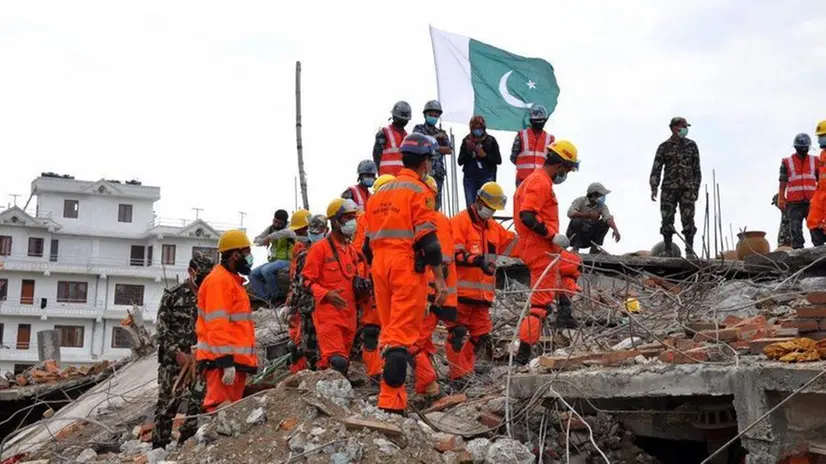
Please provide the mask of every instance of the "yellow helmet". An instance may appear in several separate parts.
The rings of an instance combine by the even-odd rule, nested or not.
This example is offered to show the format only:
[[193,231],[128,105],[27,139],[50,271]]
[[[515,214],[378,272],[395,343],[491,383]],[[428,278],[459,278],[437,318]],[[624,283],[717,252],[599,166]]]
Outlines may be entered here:
[[551,143],[547,148],[547,156],[550,158],[555,155],[564,164],[575,170],[579,168],[578,152],[577,148],[569,141],[565,140],[561,140]]
[[327,217],[331,219],[339,215],[350,213],[354,213],[358,212],[358,208],[357,204],[353,201],[349,199],[336,198],[329,203],[327,210]]
[[504,210],[507,202],[507,198],[501,186],[495,182],[490,181],[484,184],[478,191],[477,196],[485,205],[498,211]]
[[236,229],[225,231],[220,237],[218,243],[218,251],[221,253],[231,250],[247,248],[251,247],[251,243],[244,231]]
[[311,212],[305,209],[299,209],[293,213],[290,220],[289,229],[294,231],[305,228],[309,226],[310,219],[312,215]]
[[378,191],[384,185],[393,180],[395,180],[395,176],[388,174],[383,174],[376,179],[372,187],[374,193]]
[[433,192],[434,193],[438,194],[438,186],[436,180],[432,176],[428,175],[425,182],[428,186]]
[[817,124],[815,133],[817,136],[826,135],[826,120],[823,120]]

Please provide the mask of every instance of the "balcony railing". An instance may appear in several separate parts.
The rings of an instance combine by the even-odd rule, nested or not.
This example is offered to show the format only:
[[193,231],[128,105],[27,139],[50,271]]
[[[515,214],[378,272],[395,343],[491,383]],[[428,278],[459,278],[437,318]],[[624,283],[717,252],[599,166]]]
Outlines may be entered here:
[[27,253],[13,253],[9,255],[0,255],[0,269],[35,272],[44,272],[49,271],[131,276],[153,278],[173,278],[177,275],[184,275],[188,262],[181,259],[175,264],[164,264],[161,259],[153,260],[152,265],[147,265],[146,259],[134,259],[127,257],[92,257],[60,253],[56,256],[45,255],[41,257],[28,256]]
[[36,295],[33,297],[22,297],[16,300],[4,300],[0,301],[0,315],[7,316],[34,316],[38,317],[42,316],[53,317],[78,317],[85,318],[102,316],[104,311],[104,301],[94,301],[70,303],[56,302],[54,298],[48,296],[46,307],[41,309],[41,300],[42,296]]
[[[195,221],[191,219],[156,217],[148,223],[148,229],[152,229],[154,227],[167,227],[182,228]],[[208,221],[204,221],[210,226],[219,231],[222,231],[231,229],[242,228],[241,224],[237,223],[228,223]]]

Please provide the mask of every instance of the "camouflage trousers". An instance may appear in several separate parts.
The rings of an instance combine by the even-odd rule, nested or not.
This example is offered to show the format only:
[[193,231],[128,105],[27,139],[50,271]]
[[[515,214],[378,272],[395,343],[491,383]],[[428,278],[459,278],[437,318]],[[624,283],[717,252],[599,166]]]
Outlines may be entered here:
[[792,243],[791,235],[789,225],[789,217],[786,211],[784,209],[781,213],[781,219],[779,228],[778,232],[777,245],[791,247]]
[[[182,401],[186,400],[185,416],[193,416],[201,413],[205,394],[205,382],[200,372],[195,381],[191,384],[189,390],[177,398],[173,392],[173,386],[180,372],[180,367],[176,364],[160,364],[158,370],[158,400],[155,412],[155,424],[152,434],[153,448],[164,447],[171,442],[172,437],[173,421],[181,406]],[[180,436],[179,443],[184,441],[196,433],[198,425],[198,418],[187,418],[179,430]]]
[[674,224],[678,205],[679,206],[682,228],[682,233],[686,240],[692,240],[697,230],[694,222],[696,197],[695,192],[691,189],[662,189],[660,199],[660,206],[662,218],[660,233],[664,236],[672,236],[675,232]]

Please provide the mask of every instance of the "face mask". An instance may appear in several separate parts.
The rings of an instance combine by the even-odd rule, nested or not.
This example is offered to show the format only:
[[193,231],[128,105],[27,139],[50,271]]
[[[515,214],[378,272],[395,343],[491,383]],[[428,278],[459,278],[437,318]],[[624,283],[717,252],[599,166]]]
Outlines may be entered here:
[[481,219],[486,220],[487,220],[493,217],[495,211],[492,209],[488,207],[481,205],[477,205],[477,213]]
[[352,237],[356,230],[356,219],[352,219],[341,225],[340,230],[342,234],[348,237]]
[[236,271],[240,274],[245,276],[251,274],[252,267],[254,260],[253,256],[251,254],[243,257],[245,259],[239,261],[236,266]]
[[427,116],[426,115],[425,120],[428,125],[435,126],[438,121],[439,118],[437,117],[431,116]]
[[543,121],[532,121],[531,124],[531,126],[533,129],[538,131],[543,129],[545,124],[545,122]]
[[596,201],[597,205],[602,206],[605,204],[606,198],[605,196],[599,196]]
[[392,124],[398,128],[403,128],[407,125],[408,121],[400,119],[394,119]]
[[684,128],[680,128],[678,132],[679,137],[684,138],[686,137],[688,133],[688,128],[686,127],[682,127]]
[[368,188],[373,186],[374,182],[375,182],[375,178],[371,177],[366,177],[361,180],[361,184]]
[[809,151],[809,147],[802,146],[796,146],[795,149],[797,154],[802,155],[804,155],[808,153]]
[[826,148],[826,135],[821,135],[819,136],[818,137],[818,142],[820,147],[822,148]]
[[559,185],[557,184],[562,184],[567,179],[567,175],[568,173],[563,171],[562,173],[558,173],[553,176],[553,183]]
[[314,243],[323,239],[324,239],[325,235],[322,233],[308,233],[308,240],[312,243]]
[[483,129],[477,129],[479,128],[471,130],[474,137],[480,137],[483,135],[484,131]]

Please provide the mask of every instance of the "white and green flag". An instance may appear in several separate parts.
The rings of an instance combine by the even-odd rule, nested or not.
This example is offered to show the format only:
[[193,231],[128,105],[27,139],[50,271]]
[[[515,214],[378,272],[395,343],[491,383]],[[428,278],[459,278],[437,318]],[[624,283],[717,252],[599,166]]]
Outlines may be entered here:
[[559,90],[552,65],[543,59],[522,57],[467,37],[454,34],[430,27],[436,70],[439,99],[444,110],[442,119],[453,122],[468,123],[473,115],[483,115],[489,129],[516,131],[524,128],[532,105],[543,105],[551,114],[556,107]]

